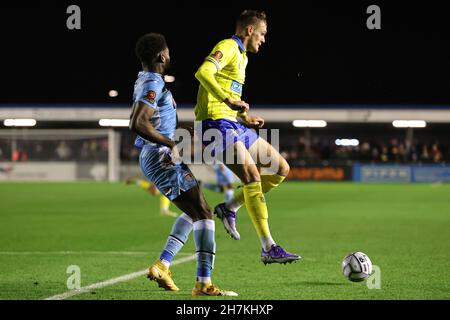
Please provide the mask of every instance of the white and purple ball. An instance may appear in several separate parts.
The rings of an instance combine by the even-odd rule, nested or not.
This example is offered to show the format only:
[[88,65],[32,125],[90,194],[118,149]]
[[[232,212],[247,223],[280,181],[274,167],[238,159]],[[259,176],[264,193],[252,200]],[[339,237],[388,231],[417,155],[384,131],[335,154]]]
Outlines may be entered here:
[[344,257],[342,264],[342,271],[345,277],[349,280],[353,282],[359,282],[364,280],[368,278],[372,273],[372,263],[369,257],[365,253],[361,252],[353,252]]

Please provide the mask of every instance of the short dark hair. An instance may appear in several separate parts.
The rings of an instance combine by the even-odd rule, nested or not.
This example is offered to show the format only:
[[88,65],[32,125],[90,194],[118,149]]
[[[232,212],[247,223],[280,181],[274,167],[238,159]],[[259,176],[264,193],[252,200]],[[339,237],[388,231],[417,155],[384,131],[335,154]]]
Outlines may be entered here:
[[236,28],[240,29],[245,28],[250,25],[254,25],[259,21],[267,22],[267,20],[265,12],[256,10],[244,10],[239,16],[236,22]]
[[167,44],[165,38],[162,34],[156,33],[149,33],[140,37],[136,44],[135,52],[138,58],[143,64],[147,66],[151,66],[153,61],[157,56],[160,52],[167,48]]

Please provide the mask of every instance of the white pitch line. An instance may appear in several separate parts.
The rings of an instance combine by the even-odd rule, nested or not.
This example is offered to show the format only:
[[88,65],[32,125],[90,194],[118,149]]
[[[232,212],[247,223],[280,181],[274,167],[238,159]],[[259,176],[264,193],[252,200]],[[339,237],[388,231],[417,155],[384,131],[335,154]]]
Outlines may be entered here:
[[[68,298],[74,296],[81,294],[86,293],[92,290],[101,288],[112,285],[118,283],[128,281],[141,276],[146,275],[149,269],[145,269],[140,271],[128,274],[118,277],[103,281],[104,282],[95,283],[85,287],[79,289],[68,291],[64,293],[52,296],[44,299],[45,300],[63,300]],[[171,265],[175,265],[190,261],[195,259],[195,254],[190,256],[178,259],[172,262]]]
[[[0,251],[0,255],[143,255],[159,253],[161,252],[141,251]],[[178,253],[178,255],[189,255],[191,254],[185,253]]]

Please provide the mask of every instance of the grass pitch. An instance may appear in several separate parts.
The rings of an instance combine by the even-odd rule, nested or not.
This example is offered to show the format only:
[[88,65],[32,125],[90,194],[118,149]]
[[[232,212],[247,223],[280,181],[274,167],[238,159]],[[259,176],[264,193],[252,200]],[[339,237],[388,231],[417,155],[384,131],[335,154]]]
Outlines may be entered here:
[[[242,239],[238,242],[230,239],[220,222],[216,220],[217,253],[213,281],[223,288],[237,291],[242,299],[450,299],[450,185],[406,184],[307,183],[285,182],[277,189],[267,195],[271,230],[275,240],[288,250],[303,255],[303,260],[291,265],[263,265],[260,261],[260,244],[244,207],[239,213],[238,226]],[[159,256],[174,219],[158,215],[158,199],[135,186],[101,183],[2,183],[0,189],[0,299],[43,299],[69,291],[66,284],[70,274],[66,273],[68,266],[75,265],[81,269],[81,287],[87,286],[145,269]],[[172,266],[174,278],[181,291],[175,293],[163,291],[143,276],[69,297],[68,299],[191,299],[190,291],[194,283],[195,259]],[[342,276],[340,266],[342,258],[351,251],[364,251],[381,270],[381,288],[369,290],[365,283],[351,283]],[[194,253],[194,243],[191,237],[176,259],[188,257]],[[222,201],[222,194],[204,191],[208,201],[212,207]]]

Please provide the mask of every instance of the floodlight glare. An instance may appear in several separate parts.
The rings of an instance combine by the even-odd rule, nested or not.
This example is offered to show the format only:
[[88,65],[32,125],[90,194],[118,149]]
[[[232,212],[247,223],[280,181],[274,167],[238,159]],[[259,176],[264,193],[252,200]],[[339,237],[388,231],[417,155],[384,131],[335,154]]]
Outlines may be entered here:
[[37,121],[34,119],[5,119],[4,121],[4,125],[10,127],[17,127],[15,126],[22,127],[31,127],[36,125]]
[[423,120],[396,120],[392,122],[392,125],[397,128],[422,128],[426,127],[426,122]]
[[292,124],[293,124],[294,127],[325,127],[327,126],[327,122],[323,120],[294,120]]
[[110,90],[108,93],[109,97],[113,97],[113,98],[118,96],[118,91],[116,90]]
[[171,75],[164,75],[164,81],[168,83],[170,83],[175,81],[175,77]]
[[99,121],[99,125],[105,127],[128,127],[129,125],[129,119],[100,119]]
[[336,139],[335,142],[336,145],[339,146],[358,146],[359,144],[359,140],[357,139]]

